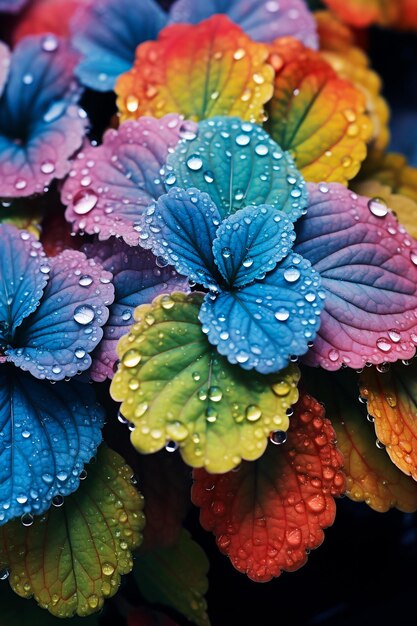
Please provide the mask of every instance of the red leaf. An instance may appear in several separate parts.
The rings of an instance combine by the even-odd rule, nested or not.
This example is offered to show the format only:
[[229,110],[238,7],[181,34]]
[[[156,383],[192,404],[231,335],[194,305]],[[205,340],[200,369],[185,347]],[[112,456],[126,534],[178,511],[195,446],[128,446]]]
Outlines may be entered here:
[[209,474],[203,469],[194,470],[193,502],[201,507],[200,520],[203,527],[214,532],[220,550],[229,556],[234,566],[255,581],[263,582],[280,575],[281,571],[295,571],[307,561],[307,551],[319,546],[323,539],[323,529],[333,523],[336,509],[334,497],[345,491],[345,478],[342,472],[343,458],[335,446],[335,433],[329,420],[324,417],[324,408],[313,398],[305,393],[295,407],[286,443],[280,447],[270,444],[264,455],[256,462],[243,462],[238,471],[220,475]]

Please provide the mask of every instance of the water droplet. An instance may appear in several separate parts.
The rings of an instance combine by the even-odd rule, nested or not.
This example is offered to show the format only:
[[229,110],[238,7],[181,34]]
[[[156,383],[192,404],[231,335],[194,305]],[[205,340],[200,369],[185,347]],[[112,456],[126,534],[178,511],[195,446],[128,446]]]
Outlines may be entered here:
[[52,475],[48,473],[46,473],[42,475],[42,479],[45,483],[50,484],[54,481],[52,480],[54,480]]
[[168,310],[172,309],[174,307],[175,303],[175,301],[168,295],[163,295],[161,299],[161,305],[163,309]]
[[233,58],[236,60],[240,60],[244,58],[246,53],[244,49],[242,48],[238,48],[234,53]]
[[128,368],[132,368],[137,366],[141,360],[141,355],[136,349],[132,349],[130,350],[129,350],[123,355],[122,360],[123,365]]
[[58,494],[52,500],[52,502],[53,506],[57,507],[61,507],[64,503],[64,498],[63,496]]
[[84,468],[80,473],[79,476],[79,480],[82,481],[86,479],[87,477],[87,472]]
[[388,334],[390,338],[394,343],[398,343],[401,339],[401,335],[397,330],[393,329],[392,329],[388,331]]
[[84,191],[80,191],[74,198],[73,208],[74,212],[78,215],[86,215],[96,206],[98,199],[95,193]]
[[49,161],[45,161],[47,162],[42,163],[40,168],[42,173],[46,174],[50,174],[54,172],[55,168],[55,164]]
[[165,183],[169,185],[174,185],[176,182],[176,177],[174,173],[170,173],[167,177],[166,176]]
[[368,207],[371,213],[375,216],[381,218],[385,217],[388,213],[387,203],[382,198],[376,197],[371,199],[370,199],[368,203]]
[[288,395],[291,389],[290,385],[286,382],[285,381],[281,381],[271,386],[273,391],[277,396],[282,397]]
[[217,386],[211,386],[208,390],[208,396],[211,401],[216,402],[220,402],[223,396],[223,394],[221,388]]
[[167,424],[166,431],[169,437],[178,441],[182,441],[187,438],[189,433],[188,429],[185,425],[180,422],[175,422]]
[[133,113],[137,111],[139,107],[139,101],[137,97],[133,95],[129,95],[126,99],[126,108],[129,112]]
[[330,361],[334,362],[338,361],[338,360],[340,356],[339,352],[335,349],[331,349],[328,354],[328,357]]
[[210,184],[211,183],[214,181],[214,176],[212,172],[208,171],[204,173],[204,180],[208,183]]
[[392,347],[390,342],[385,338],[382,337],[377,340],[376,344],[378,348],[379,349],[384,352],[388,352],[390,351]]
[[279,430],[271,433],[269,438],[271,442],[275,445],[281,445],[285,443],[287,439],[287,433],[284,431]]
[[416,265],[417,265],[417,250],[411,250],[410,253],[410,258],[413,264]]
[[275,318],[279,321],[284,321],[288,320],[290,313],[285,309],[282,308],[275,312]]
[[79,305],[74,312],[74,320],[81,325],[86,325],[90,323],[94,320],[95,314],[94,310],[91,306],[87,305]]
[[191,141],[195,139],[197,135],[198,128],[194,122],[183,122],[180,127],[179,132],[181,138],[187,140],[187,141]]
[[89,286],[93,283],[93,279],[91,276],[87,275],[84,275],[80,277],[79,281],[79,285],[85,287]]
[[193,171],[199,171],[202,167],[203,166],[203,162],[201,158],[200,157],[196,155],[192,155],[192,156],[188,158],[187,163],[188,168],[192,170]]
[[23,179],[18,179],[15,184],[15,188],[18,190],[22,190],[26,188],[27,184],[27,181]]
[[53,52],[57,50],[59,42],[56,36],[55,36],[51,34],[47,34],[42,40],[42,49],[45,51],[49,52]]
[[270,13],[274,13],[278,12],[280,7],[278,2],[274,0],[269,0],[265,5],[265,9]]
[[308,499],[306,503],[308,509],[313,513],[318,514],[323,513],[326,507],[326,503],[325,498],[322,494],[315,494]]
[[21,516],[21,524],[26,527],[32,526],[34,519],[33,515],[29,513],[26,513]]
[[[97,607],[99,603],[99,599],[97,595],[95,594],[93,594],[89,596],[87,600],[89,606],[94,609],[95,608]],[[120,543],[120,547],[122,547],[121,545]]]
[[214,423],[217,419],[217,412],[215,408],[211,406],[208,406],[205,412],[207,422],[212,423]]
[[255,148],[255,153],[259,156],[265,156],[269,153],[269,149],[267,145],[265,144],[259,143]]
[[222,255],[224,259],[230,258],[231,254],[231,252],[230,248],[226,247],[224,247],[221,252]]
[[237,136],[235,142],[240,146],[245,146],[249,144],[251,140],[250,136],[246,134],[241,134]]
[[25,85],[29,85],[33,83],[34,78],[32,74],[25,74],[22,79],[22,80]]
[[10,573],[10,572],[8,568],[4,568],[0,570],[0,580],[5,580],[9,577]]
[[284,277],[286,281],[291,283],[297,281],[300,277],[300,271],[296,268],[287,268],[284,272]]
[[262,412],[260,408],[256,405],[249,405],[246,409],[246,419],[251,422],[254,422],[260,419]]
[[86,355],[86,351],[82,348],[77,348],[75,351],[75,355],[78,359],[82,359]]
[[169,441],[166,445],[165,447],[166,451],[170,453],[174,453],[178,448],[179,447],[177,442],[173,441]]
[[109,563],[104,563],[102,566],[102,570],[103,574],[107,576],[111,576],[115,571],[115,568],[113,564]]

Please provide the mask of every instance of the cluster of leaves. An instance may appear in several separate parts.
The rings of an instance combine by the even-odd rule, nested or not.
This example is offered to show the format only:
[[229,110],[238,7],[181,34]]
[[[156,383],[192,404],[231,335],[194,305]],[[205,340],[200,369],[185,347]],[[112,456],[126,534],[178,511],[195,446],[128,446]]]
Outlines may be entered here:
[[[21,598],[34,598],[40,607],[59,617],[94,615],[118,590],[123,575],[133,571],[132,584],[139,601],[134,605],[123,596],[116,611],[130,623],[174,623],[142,603],[166,605],[196,624],[207,624],[207,558],[182,524],[191,505],[199,507],[201,526],[214,534],[219,548],[239,571],[260,582],[301,567],[335,518],[335,498],[344,494],[377,510],[417,511],[416,383],[417,311],[417,174],[400,155],[387,153],[389,112],[379,82],[352,28],[375,24],[413,27],[417,22],[413,1],[325,0],[329,10],[311,11],[303,0],[176,0],[167,14],[154,1],[112,0],[0,0],[6,26],[0,53],[0,575]],[[1,607],[14,623],[46,619],[34,603],[18,601],[5,585],[0,586]],[[106,114],[104,134],[88,121],[105,102],[102,92],[114,92],[118,115]]]

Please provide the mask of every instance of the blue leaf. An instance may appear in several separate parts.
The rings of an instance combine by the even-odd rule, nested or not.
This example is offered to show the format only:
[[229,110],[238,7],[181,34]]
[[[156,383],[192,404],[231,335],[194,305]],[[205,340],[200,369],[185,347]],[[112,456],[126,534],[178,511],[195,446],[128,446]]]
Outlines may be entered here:
[[86,115],[75,103],[82,90],[74,83],[73,72],[77,56],[67,42],[52,35],[23,37],[13,50],[8,78],[0,99],[0,197],[25,197],[44,192],[45,187],[55,178],[63,178],[70,170],[70,158],[81,146],[86,130]]
[[142,229],[148,234],[148,239],[142,240],[141,244],[151,247],[154,254],[163,258],[181,274],[186,275],[190,280],[209,287],[218,281],[219,277],[213,255],[212,246],[221,219],[218,210],[208,195],[196,189],[185,189],[174,188],[167,194],[159,198],[154,209],[148,209],[148,216]]
[[48,275],[50,268],[47,260],[38,241],[33,236],[10,225],[0,224],[0,274],[1,278],[0,287],[0,345],[6,346],[13,337],[17,327],[21,324],[23,320],[35,310],[39,303],[48,280]]
[[264,277],[266,273],[272,270],[278,262],[288,255],[295,237],[292,223],[283,213],[268,205],[261,205],[257,207],[247,207],[240,210],[223,221],[217,231],[217,236],[213,244],[213,253],[220,272],[230,287],[237,288]]
[[309,342],[313,341],[320,324],[320,313],[324,305],[319,291],[320,278],[309,262],[298,255],[291,254],[260,282],[255,282],[240,289],[221,293],[216,296],[207,294],[201,308],[199,317],[210,342],[233,364],[237,363],[244,369],[255,369],[259,372],[265,374],[279,371],[288,365],[291,355],[299,356],[307,351]]
[[101,440],[101,430],[105,412],[96,404],[94,392],[90,386],[72,382],[53,385],[38,380],[7,365],[1,365],[0,370],[0,525],[22,514],[41,514],[49,508],[52,498],[58,495],[67,496],[78,488],[79,474],[94,454]]
[[304,180],[296,168],[291,157],[278,146],[263,129],[249,122],[244,122],[238,118],[218,117],[198,123],[198,132],[182,140],[167,160],[165,184],[167,188],[173,185],[185,188],[195,187],[201,191],[208,193],[223,217],[249,205],[267,204],[283,211],[294,221],[302,214],[307,204],[307,192]]
[[142,0],[138,3],[131,0],[94,0],[78,13],[72,23],[72,42],[74,46],[84,57],[76,68],[76,73],[82,84],[98,91],[112,91],[118,76],[130,69],[134,61],[136,47],[145,41],[155,39],[161,29],[166,25],[167,17],[155,0]]
[[24,322],[18,329],[14,337],[13,347],[6,351],[7,359],[23,369],[29,371],[38,378],[43,379],[59,380],[85,370],[91,365],[90,352],[97,346],[103,335],[102,327],[108,319],[109,312],[107,306],[114,300],[114,289],[111,283],[111,274],[105,271],[92,260],[87,260],[83,253],[72,250],[67,250],[50,260],[51,267],[50,278],[39,306]]
[[291,36],[297,38],[308,46],[314,48],[318,48],[318,40],[316,23],[304,0],[206,0],[178,0],[172,5],[170,22],[186,22],[197,23],[217,13],[224,13],[256,41],[271,42],[278,37]]

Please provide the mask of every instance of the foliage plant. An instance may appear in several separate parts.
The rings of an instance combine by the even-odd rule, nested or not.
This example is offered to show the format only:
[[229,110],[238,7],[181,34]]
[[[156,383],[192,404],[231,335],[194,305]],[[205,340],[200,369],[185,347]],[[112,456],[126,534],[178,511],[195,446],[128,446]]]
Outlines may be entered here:
[[401,155],[389,152],[389,110],[366,54],[364,29],[371,25],[404,29],[417,28],[417,11],[414,0],[327,0],[322,4],[291,0],[176,0],[167,11],[152,0],[0,0],[0,369],[0,612],[9,624],[56,623],[55,617],[100,624],[108,602],[127,625],[170,624],[183,619],[201,626],[209,624],[206,602],[208,559],[185,523],[191,507],[198,510],[201,524],[240,573],[263,583],[305,565],[310,550],[320,545],[336,514],[336,499],[344,495],[377,511],[417,511],[417,219],[417,173]]

